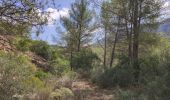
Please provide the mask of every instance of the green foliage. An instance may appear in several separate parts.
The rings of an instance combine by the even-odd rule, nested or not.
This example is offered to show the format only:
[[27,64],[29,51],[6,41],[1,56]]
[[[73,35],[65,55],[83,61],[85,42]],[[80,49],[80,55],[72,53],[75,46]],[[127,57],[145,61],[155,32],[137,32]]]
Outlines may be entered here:
[[50,62],[50,72],[56,75],[61,76],[69,71],[70,71],[69,63],[70,62],[66,60],[59,57],[54,60]]
[[30,77],[24,81],[24,85],[28,87],[23,88],[26,89],[30,90],[28,91],[30,92],[34,92],[34,93],[41,89],[42,88],[44,88],[44,82],[39,79],[38,77],[32,76]]
[[[34,74],[36,70],[35,66],[31,64],[29,60],[26,56],[20,55],[6,54],[2,52],[0,54],[0,66],[1,64],[0,71],[0,99],[4,100],[13,99],[11,98],[15,95],[22,95],[22,94],[30,92],[35,87],[30,86],[30,84],[26,84],[26,80],[27,81],[31,78],[29,77],[34,77]],[[37,83],[33,85],[37,86]],[[32,83],[31,81],[30,83]]]
[[[1,14],[0,17],[1,17],[0,24],[0,31],[2,28],[5,32],[5,34],[11,35],[17,35],[28,36],[28,35],[32,29],[33,26],[35,31],[37,29],[38,30],[42,29],[42,25],[44,25],[47,21],[47,16],[45,16],[43,15],[48,13],[41,13],[37,10],[45,8],[46,5],[48,5],[48,3],[51,3],[51,0],[45,1],[46,2],[41,1],[37,1],[21,0],[14,0],[10,1],[2,0],[1,3],[0,8],[7,8],[0,12],[2,13]],[[0,32],[2,32],[1,30]],[[3,32],[2,34],[4,34]]]
[[51,47],[47,42],[41,41],[36,40],[36,41],[26,38],[18,37],[16,37],[15,40],[12,41],[14,45],[15,43],[17,50],[24,52],[29,51],[31,51],[40,56],[44,58],[49,61],[55,60],[59,58],[60,57],[61,57],[58,51],[58,48]]
[[94,76],[93,81],[101,87],[105,88],[110,87],[114,87],[118,86],[123,87],[127,87],[133,85],[134,83],[133,69],[132,67],[127,65],[122,65],[124,66],[115,66],[117,67],[110,69],[105,70],[107,71],[103,71],[105,72],[100,74],[95,78]]
[[26,38],[22,39],[21,38],[18,42],[17,40],[16,47],[19,51],[25,52],[30,50],[30,46],[32,45],[32,40],[28,39],[24,39]]
[[79,0],[77,1],[71,5],[71,8],[69,12],[69,17],[62,17],[61,20],[62,24],[66,31],[64,35],[63,34],[63,39],[65,40],[67,47],[68,50],[72,52],[77,51],[79,52],[82,47],[83,49],[83,45],[85,45],[89,43],[91,41],[92,33],[95,28],[95,26],[93,20],[93,11],[88,7],[89,5],[89,1],[87,0]]
[[57,89],[56,88],[55,92],[52,92],[50,96],[52,99],[59,100],[63,100],[70,99],[70,97],[74,96],[73,92],[69,89],[67,88],[61,87],[63,88]]
[[74,55],[72,61],[72,65],[74,68],[75,69],[81,69],[89,71],[89,70],[93,68],[94,65],[95,67],[96,62],[98,59],[98,58],[97,54],[94,53],[90,50],[83,50],[79,52]]
[[117,100],[148,100],[145,95],[139,93],[139,91],[127,90],[122,90],[120,88],[116,94],[116,96]]
[[13,25],[13,24],[7,22],[1,21],[0,22],[0,32],[1,30],[0,34],[16,35],[25,36],[27,37],[29,33],[30,29],[30,26],[27,24],[22,25],[18,24]]
[[170,74],[170,59],[169,61],[170,55],[170,48],[169,44],[163,48],[161,49],[165,49],[159,53],[161,53],[162,54],[158,57],[162,59],[159,59],[159,63],[157,65],[159,69],[157,71],[158,74],[156,75],[149,74],[148,78],[149,77],[154,77],[154,79],[147,79],[147,85],[146,83],[145,88],[147,92],[148,96],[148,100],[169,100],[170,98],[169,91],[170,93],[170,84],[169,86],[170,82],[169,80]]
[[34,42],[31,47],[30,46],[31,51],[40,56],[46,59],[47,60],[51,60],[52,58],[52,52],[51,48],[46,42],[42,41],[34,41]]
[[[56,78],[54,79],[50,78],[53,77],[47,73],[40,70],[37,70],[36,68],[25,55],[7,54],[6,54],[3,52],[1,52],[0,55],[0,66],[1,64],[0,71],[0,99],[5,100],[13,99],[15,96],[15,98],[26,99],[34,98],[35,100],[39,100],[41,97],[41,100],[51,100],[51,95],[51,94],[56,93],[56,94],[52,99],[59,98],[65,98],[73,95],[71,90],[68,89],[63,87],[63,86],[67,87],[66,86],[70,87],[75,77],[75,73],[71,72],[68,68],[68,62],[63,60],[63,59],[58,60],[59,64],[63,66],[65,66],[64,69],[60,68],[60,66],[55,69],[56,72],[57,70],[57,75],[61,75],[61,79],[60,83],[62,83],[61,85],[57,84],[55,84],[54,83],[59,82],[59,78],[57,78],[57,80],[55,75],[52,76]],[[60,89],[56,88],[57,86],[61,87]],[[49,83],[52,82],[53,84],[51,84]],[[31,96],[34,94],[34,97]],[[54,88],[55,90],[55,91],[53,90]]]
[[156,55],[154,55],[150,56],[152,55],[149,56],[144,58],[140,60],[140,75],[139,79],[140,83],[144,84],[148,82],[149,81],[155,80],[156,77],[161,75],[163,74],[164,68],[161,68],[160,63],[160,57]]
[[159,48],[152,49],[152,51],[150,54],[142,56],[142,57],[139,62],[140,68],[139,82],[140,90],[138,87],[137,90],[130,90],[131,88],[128,90],[119,92],[118,97],[120,100],[127,100],[129,97],[129,100],[169,100],[170,98],[169,94],[170,90],[170,83],[169,79],[170,75],[170,46],[168,41],[166,40],[161,40],[161,48],[157,47]]
[[45,79],[47,79],[49,77],[48,73],[44,72],[41,70],[40,70],[35,73],[35,77],[37,77],[42,80]]

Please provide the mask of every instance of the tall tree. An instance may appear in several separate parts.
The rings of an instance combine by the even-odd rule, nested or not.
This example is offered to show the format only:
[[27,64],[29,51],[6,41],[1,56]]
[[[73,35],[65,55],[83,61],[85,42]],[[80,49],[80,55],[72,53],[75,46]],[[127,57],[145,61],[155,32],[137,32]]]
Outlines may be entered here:
[[73,5],[72,3],[71,9],[69,14],[70,16],[69,18],[65,17],[66,18],[62,18],[62,21],[64,26],[67,31],[67,33],[68,37],[73,38],[74,42],[73,44],[76,45],[76,48],[73,48],[79,52],[81,48],[81,47],[90,42],[89,40],[90,40],[92,27],[91,23],[92,19],[92,12],[93,11],[89,10],[88,6],[89,2],[88,4],[87,0],[80,0],[76,1]]
[[[71,9],[69,13],[70,16],[69,17],[65,17],[61,18],[61,23],[62,21],[63,25],[67,32],[66,33],[64,37],[65,37],[66,42],[68,49],[69,47],[71,57],[72,57],[73,53],[75,52],[79,52],[83,46],[85,46],[90,42],[92,34],[91,32],[92,32],[94,28],[93,29],[92,18],[93,20],[92,11],[88,8],[89,2],[86,0],[77,0],[76,2],[71,5]],[[73,58],[69,58],[71,59]]]
[[[142,34],[143,33],[147,31],[145,26],[152,26],[148,28],[152,28],[156,23],[157,25],[159,14],[160,16],[160,10],[161,4],[162,4],[160,0],[109,0],[108,2],[109,4],[107,8],[105,8],[102,6],[100,7],[106,11],[108,13],[113,15],[108,17],[114,18],[114,16],[116,16],[121,19],[121,25],[117,24],[118,25],[113,25],[119,27],[120,29],[124,29],[124,33],[127,36],[126,41],[128,41],[128,51],[129,60],[130,64],[134,64],[133,65],[136,70],[135,76],[137,80],[140,72],[139,62],[140,44],[140,37]],[[114,20],[113,20],[109,22],[114,24]]]
[[132,16],[129,17],[130,22],[131,21],[132,28],[133,38],[132,36],[133,40],[133,47],[132,60],[134,64],[134,66],[136,70],[135,76],[138,81],[138,77],[140,72],[140,68],[138,64],[139,62],[138,63],[139,57],[139,47],[140,43],[139,41],[140,35],[141,33],[147,31],[144,29],[142,29],[142,26],[148,24],[152,23],[153,24],[157,24],[157,20],[155,20],[159,17],[160,13],[160,9],[161,5],[160,1],[156,0],[130,0],[129,4],[130,10]]
[[107,2],[103,2],[101,12],[101,20],[102,26],[104,30],[104,48],[103,61],[103,65],[106,69],[107,64],[106,66],[107,62],[106,61],[107,59],[107,38],[108,32],[110,28],[108,27],[110,26],[109,23],[109,17],[108,19],[109,14],[105,11],[106,8],[108,3]]
[[[105,66],[106,57],[106,53],[107,51],[105,50],[109,49],[109,45],[111,47],[109,59],[109,64],[108,66],[112,67],[114,61],[116,49],[116,47],[118,40],[120,31],[122,28],[123,21],[120,21],[124,19],[122,19],[117,15],[113,13],[110,13],[106,10],[111,8],[108,8],[113,5],[112,3],[108,2],[103,2],[102,6],[101,7],[102,11],[101,9],[102,24],[104,27],[104,32],[105,30],[104,35],[104,64]],[[114,12],[121,13],[120,11],[122,10],[118,9]],[[119,2],[116,2],[117,5],[115,6],[119,5]],[[107,46],[108,44],[108,48]]]

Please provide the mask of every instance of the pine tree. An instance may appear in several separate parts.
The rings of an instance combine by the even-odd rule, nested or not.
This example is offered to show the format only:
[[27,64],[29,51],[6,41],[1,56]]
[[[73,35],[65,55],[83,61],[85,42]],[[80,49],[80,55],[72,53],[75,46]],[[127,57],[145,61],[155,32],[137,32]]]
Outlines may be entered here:
[[74,53],[76,52],[80,52],[82,47],[83,47],[89,44],[91,39],[92,33],[91,33],[93,29],[92,21],[93,17],[92,15],[92,11],[88,8],[89,2],[86,1],[88,0],[79,0],[77,1],[71,5],[71,9],[69,13],[70,16],[69,17],[65,17],[61,18],[63,25],[67,32],[66,33],[64,36],[64,39],[66,42],[67,47],[70,53],[70,60],[71,60]]

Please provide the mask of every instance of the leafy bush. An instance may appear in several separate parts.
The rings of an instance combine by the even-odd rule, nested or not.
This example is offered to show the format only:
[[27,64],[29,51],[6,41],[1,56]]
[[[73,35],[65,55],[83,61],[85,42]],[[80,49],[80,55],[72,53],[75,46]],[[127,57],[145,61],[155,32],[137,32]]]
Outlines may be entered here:
[[61,58],[57,58],[57,59],[50,62],[50,71],[51,73],[56,75],[61,76],[69,71],[70,71],[69,63],[70,62],[66,60]]
[[52,58],[52,52],[51,48],[46,42],[42,41],[34,41],[31,47],[30,46],[31,51],[40,56],[46,59],[47,60],[51,60]]
[[100,86],[104,88],[111,87],[119,86],[122,87],[127,87],[134,84],[133,68],[131,66],[127,66],[125,65],[123,66],[116,66],[115,68],[109,69],[108,69],[98,76],[99,77],[94,78],[94,82]]
[[49,77],[48,73],[44,72],[41,70],[40,70],[35,73],[35,77],[37,77],[42,80],[48,78]]
[[[69,97],[67,96],[72,96],[71,91],[71,90],[63,87],[70,87],[72,83],[75,76],[75,73],[74,73],[69,70],[66,72],[65,73],[66,69],[65,69],[60,72],[65,71],[62,73],[62,77],[60,82],[63,83],[60,85],[54,83],[58,83],[60,79],[55,76],[48,75],[48,73],[46,73],[40,70],[37,70],[36,68],[27,57],[28,56],[22,55],[10,54],[6,54],[2,52],[1,54],[0,52],[0,66],[1,64],[0,71],[0,99],[3,100],[13,100],[14,98],[14,96],[17,100],[18,98],[23,100],[27,99],[36,100],[51,100],[51,97],[50,97],[52,93],[59,93],[59,97],[62,98]],[[56,88],[56,87],[60,86],[60,89]],[[51,78],[54,77],[55,77],[55,79]],[[63,61],[62,65],[64,63]],[[54,98],[53,98],[54,100],[56,99]],[[58,70],[60,69],[55,69]]]
[[150,55],[140,60],[140,65],[139,63],[140,68],[139,83],[142,84],[146,84],[147,82],[155,80],[155,78],[163,74],[163,72],[164,68],[161,68],[160,65],[160,57],[156,55]]
[[65,100],[72,99],[70,98],[74,96],[74,95],[72,91],[70,89],[62,87],[62,88],[57,89],[53,92],[52,92],[50,96],[52,98],[50,99],[57,100]]
[[[170,56],[169,58],[169,53],[168,53],[170,49],[166,48],[166,49],[164,48],[163,50],[157,49],[151,53],[142,57],[143,58],[139,58],[139,67],[140,69],[139,74],[138,85],[142,86],[146,86],[148,88],[152,86],[148,84],[153,84],[153,87],[154,85],[156,89],[156,83],[160,88],[159,83],[160,85],[160,80],[157,79],[160,79],[162,77],[165,79],[167,79],[163,76],[165,76],[169,74],[168,69],[170,67],[166,67],[170,65],[169,62]],[[127,57],[121,56],[123,57],[120,57],[121,60],[117,66],[111,69],[108,69],[102,73],[97,73],[99,74],[94,77],[93,76],[93,81],[97,83],[99,86],[104,87],[113,87],[117,86],[124,87],[134,86],[135,82],[135,75],[136,71],[135,68],[135,64],[131,66],[128,62]],[[166,81],[164,79],[164,81],[163,85],[164,84],[169,81],[164,82]],[[153,90],[155,89],[150,89]],[[102,72],[101,70],[100,72]],[[148,89],[147,91],[149,91]]]
[[29,89],[29,93],[30,92],[36,93],[39,89],[44,88],[44,82],[42,81],[37,77],[31,76],[33,77],[30,77],[26,80],[24,81],[24,85],[28,87],[26,88],[25,86],[25,89]]
[[32,91],[35,87],[39,87],[37,83],[38,80],[40,84],[44,84],[38,79],[35,80],[37,80],[34,85],[34,87],[33,87],[29,84],[27,84],[27,80],[28,82],[29,80],[32,85],[31,77],[34,78],[34,74],[36,70],[35,66],[31,64],[29,60],[26,56],[22,55],[5,54],[6,53],[2,53],[4,52],[0,53],[0,63],[1,67],[0,68],[0,99],[4,100],[13,99],[11,98],[15,95],[21,95]]
[[74,55],[72,61],[72,65],[74,68],[75,69],[83,69],[88,71],[88,70],[92,69],[94,65],[98,59],[98,58],[97,54],[94,53],[90,50],[83,50],[79,52]]
[[[140,64],[139,62],[140,67],[140,71],[139,82],[140,89],[138,88],[135,90],[130,89],[125,91],[120,91],[117,96],[118,98],[118,100],[155,100],[169,100],[170,98],[170,80],[169,82],[170,78],[170,44],[169,47],[166,43],[166,46],[162,47],[161,49],[157,49],[156,52],[154,51],[148,55],[146,55],[140,59]],[[139,91],[136,91],[137,90]]]
[[169,100],[170,98],[170,84],[169,86],[170,82],[170,59],[169,61],[170,57],[170,45],[168,48],[164,48],[163,52],[162,50],[161,52],[161,56],[160,54],[161,59],[159,59],[159,64],[157,65],[159,69],[157,71],[158,74],[154,76],[151,76],[155,78],[151,80],[149,80],[148,78],[147,83],[145,86],[145,90],[147,91],[148,100]]
[[122,90],[120,88],[116,94],[116,96],[117,100],[148,100],[146,96],[147,95],[142,94],[138,91],[134,90]]
[[30,50],[30,46],[32,45],[32,40],[28,39],[24,39],[26,38],[22,39],[19,39],[16,44],[16,48],[20,51],[25,52]]

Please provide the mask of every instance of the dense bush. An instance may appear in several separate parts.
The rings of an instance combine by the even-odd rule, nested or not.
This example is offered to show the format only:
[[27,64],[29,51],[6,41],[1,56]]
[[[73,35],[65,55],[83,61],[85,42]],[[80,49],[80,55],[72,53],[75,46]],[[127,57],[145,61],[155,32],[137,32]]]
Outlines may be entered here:
[[156,100],[169,100],[170,98],[170,77],[170,45],[166,44],[165,46],[160,49],[155,50],[157,51],[152,50],[152,52],[148,55],[143,56],[140,60],[140,64],[139,62],[140,68],[139,85],[140,88],[135,89],[129,88],[129,90],[122,90],[118,93],[117,98],[118,96],[118,100]]
[[78,69],[89,70],[93,68],[94,65],[95,67],[95,64],[98,59],[98,58],[97,54],[94,53],[90,50],[81,50],[80,52],[74,54],[76,55],[73,56],[72,63],[72,67],[73,65],[74,69]]
[[147,100],[169,100],[170,98],[170,80],[169,82],[170,78],[170,46],[165,48],[163,48],[165,49],[161,51],[161,55],[160,56],[161,58],[158,65],[156,65],[160,68],[157,71],[159,74],[155,76],[155,78],[151,80],[148,80],[147,85],[145,86],[148,96],[149,99]]
[[[158,87],[160,87],[159,85],[161,81],[161,77],[163,77],[166,79],[164,76],[170,75],[169,74],[168,69],[170,64],[168,64],[170,57],[168,56],[169,54],[167,51],[165,54],[165,50],[169,51],[168,49],[164,49],[164,51],[160,50],[155,52],[153,52],[148,55],[146,55],[139,59],[139,65],[140,69],[139,76],[138,84],[143,86],[147,86],[143,88],[148,88],[155,85],[155,89],[157,83]],[[109,69],[105,70],[102,74],[102,71],[96,75],[94,74],[92,76],[92,80],[100,86],[105,88],[108,87],[113,87],[117,86],[122,87],[127,87],[134,86],[135,83],[136,85],[135,78],[135,74],[136,70],[135,69],[135,65],[130,66],[128,63],[127,57],[120,57],[121,61],[116,67]],[[163,80],[165,81],[163,82],[169,82],[167,81]],[[95,77],[93,76],[95,75]],[[151,90],[153,90],[152,88]],[[148,89],[147,91],[149,91]],[[152,84],[154,85],[151,85]]]
[[17,49],[18,50],[24,52],[29,51],[33,52],[38,55],[44,58],[49,61],[55,60],[59,57],[61,57],[61,56],[58,51],[58,48],[50,46],[47,42],[43,41],[36,40],[32,40],[28,38],[26,38],[16,37],[13,41],[12,39],[12,44],[16,44],[15,45]]
[[119,89],[117,92],[115,98],[116,96],[116,100],[148,100],[146,95],[140,92],[138,88],[138,90],[125,90]]
[[127,87],[134,84],[133,68],[132,67],[127,65],[127,66],[125,65],[123,66],[117,66],[114,68],[109,69],[105,71],[101,74],[100,74],[95,78],[94,76],[93,80],[95,83],[104,88],[111,87],[119,86],[122,87]]
[[25,52],[30,50],[30,46],[32,45],[32,40],[28,39],[23,38],[25,39],[18,38],[18,40],[16,39],[15,43],[16,41],[15,45],[16,43],[16,48],[20,51]]
[[66,73],[70,71],[71,70],[69,66],[69,61],[66,60],[62,58],[59,57],[54,60],[50,61],[50,71],[51,73],[56,75],[61,76]]
[[13,99],[11,98],[15,95],[23,95],[32,91],[35,89],[42,88],[43,86],[43,82],[34,76],[34,74],[36,71],[36,67],[32,64],[31,64],[29,60],[26,56],[22,55],[18,55],[8,54],[0,53],[0,66],[1,64],[0,71],[0,99],[2,100],[6,100]]
[[[6,54],[2,52],[1,54],[0,52],[0,66],[1,64],[0,71],[0,100],[12,100],[15,98],[18,100],[18,98],[22,100],[56,100],[56,98],[68,98],[73,95],[72,91],[66,87],[70,88],[73,81],[76,76],[76,74],[68,69],[57,67],[58,68],[54,70],[57,71],[57,76],[58,76],[60,71],[61,73],[60,72],[61,77],[56,77],[56,75],[52,75],[48,73],[41,71],[41,69],[37,70],[37,69],[25,55],[15,54]],[[58,60],[59,64],[65,66],[67,65],[67,61],[62,60]]]
[[45,72],[41,70],[37,71],[36,70],[35,76],[42,80],[45,79],[47,79],[49,77],[48,73]]
[[46,42],[42,41],[34,41],[31,47],[30,46],[31,51],[40,56],[46,59],[47,60],[51,60],[52,58],[52,52],[51,48]]

